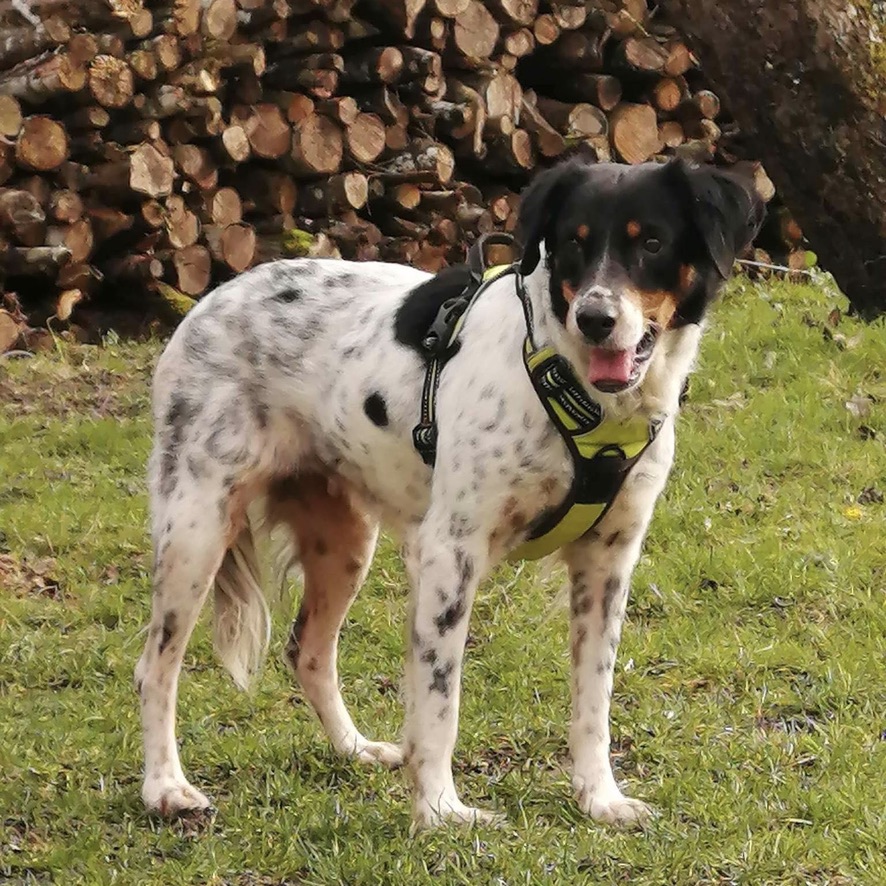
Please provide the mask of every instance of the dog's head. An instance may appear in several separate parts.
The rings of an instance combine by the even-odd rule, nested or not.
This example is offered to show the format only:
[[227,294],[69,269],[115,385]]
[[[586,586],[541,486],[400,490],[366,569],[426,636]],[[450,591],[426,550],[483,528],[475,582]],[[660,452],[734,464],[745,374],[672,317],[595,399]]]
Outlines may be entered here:
[[762,221],[763,207],[750,182],[712,166],[693,166],[679,160],[630,166],[572,160],[541,172],[523,193],[519,224],[524,248],[520,271],[528,276],[540,263],[542,244],[549,276],[552,310],[587,362],[587,380],[603,392],[624,390],[641,382],[662,331],[701,321],[707,307],[730,272],[736,255],[753,239]]

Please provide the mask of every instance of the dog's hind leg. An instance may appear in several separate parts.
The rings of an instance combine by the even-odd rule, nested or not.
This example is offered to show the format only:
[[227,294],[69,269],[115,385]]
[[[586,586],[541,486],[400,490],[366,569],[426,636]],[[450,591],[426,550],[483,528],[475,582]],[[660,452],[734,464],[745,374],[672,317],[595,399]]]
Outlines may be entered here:
[[178,680],[186,646],[226,549],[227,514],[223,514],[227,500],[221,487],[209,489],[204,485],[188,487],[180,500],[155,507],[154,516],[155,563],[152,614],[146,645],[136,669],[136,685],[140,695],[145,759],[143,799],[147,808],[166,816],[209,807],[207,798],[187,782],[180,763],[175,739],[175,716]]
[[401,749],[395,744],[370,741],[359,732],[346,708],[338,685],[337,654],[339,634],[348,610],[368,572],[378,536],[378,522],[363,511],[350,491],[338,480],[315,474],[292,478],[272,486],[269,494],[268,515],[270,523],[286,523],[295,536],[304,577],[304,595],[285,650],[285,657],[336,750],[343,755],[392,767],[402,764]]

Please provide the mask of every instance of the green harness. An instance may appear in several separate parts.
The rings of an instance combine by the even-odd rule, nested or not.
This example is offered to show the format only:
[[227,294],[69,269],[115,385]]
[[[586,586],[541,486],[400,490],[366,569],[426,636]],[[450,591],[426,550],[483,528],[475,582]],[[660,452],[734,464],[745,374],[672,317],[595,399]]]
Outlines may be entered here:
[[527,330],[523,351],[524,364],[534,389],[554,426],[563,438],[574,463],[574,481],[560,506],[543,513],[530,525],[527,540],[509,555],[508,560],[539,559],[580,538],[596,526],[611,505],[629,472],[656,437],[662,423],[661,419],[632,419],[622,423],[606,419],[601,406],[590,398],[566,359],[550,347],[537,347],[533,337],[532,308],[517,264],[485,267],[484,248],[490,243],[513,243],[507,235],[489,234],[475,242],[468,256],[471,281],[461,295],[444,303],[422,344],[429,356],[421,403],[421,420],[413,432],[414,445],[426,463],[434,466],[437,442],[436,394],[443,365],[458,351],[458,340],[467,312],[492,282],[508,274],[516,274],[516,287],[525,314]]

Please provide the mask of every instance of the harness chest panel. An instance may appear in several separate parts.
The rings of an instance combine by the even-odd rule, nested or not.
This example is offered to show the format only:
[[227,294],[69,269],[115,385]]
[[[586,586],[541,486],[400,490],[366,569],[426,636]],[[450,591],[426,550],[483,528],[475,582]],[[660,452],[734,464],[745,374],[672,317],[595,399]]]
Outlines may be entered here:
[[567,361],[552,348],[534,349],[527,335],[524,345],[524,363],[534,388],[551,421],[565,442],[574,466],[573,481],[563,502],[556,508],[541,515],[530,527],[529,538],[508,556],[508,560],[539,559],[584,536],[601,520],[614,500],[630,471],[656,437],[662,421],[639,418],[620,423],[607,419],[600,405],[590,398]]
[[433,466],[436,452],[436,393],[443,364],[457,352],[458,337],[469,309],[492,281],[511,273],[516,274],[516,288],[526,316],[527,332],[523,350],[523,360],[530,380],[550,420],[566,444],[574,466],[574,476],[569,490],[561,505],[540,515],[530,526],[527,539],[507,556],[510,561],[539,559],[580,538],[593,529],[609,509],[630,471],[656,437],[662,423],[661,419],[634,418],[622,423],[606,419],[603,408],[592,399],[577,378],[569,362],[551,347],[535,347],[532,333],[532,309],[517,265],[501,265],[477,272],[476,267],[482,263],[483,237],[471,250],[472,282],[460,296],[443,304],[425,342],[428,363],[421,405],[421,420],[413,432],[414,445],[427,464]]

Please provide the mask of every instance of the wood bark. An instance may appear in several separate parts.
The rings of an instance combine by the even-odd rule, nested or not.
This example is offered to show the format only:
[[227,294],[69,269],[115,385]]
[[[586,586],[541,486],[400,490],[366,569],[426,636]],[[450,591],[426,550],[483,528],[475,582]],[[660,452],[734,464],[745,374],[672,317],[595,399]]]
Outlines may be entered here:
[[886,149],[886,64],[876,48],[886,42],[886,21],[875,11],[880,5],[852,0],[759,0],[749,16],[747,4],[738,0],[719,0],[715,5],[699,0],[663,0],[672,21],[694,38],[693,46],[712,89],[724,97],[741,129],[742,141],[751,155],[761,160],[781,196],[802,227],[823,266],[832,273],[854,308],[867,318],[886,311]]
[[[646,0],[281,0],[25,0],[40,24],[22,29],[19,12],[0,13],[0,194],[6,205],[0,223],[1,246],[30,277],[25,289],[38,317],[79,315],[81,299],[113,301],[131,290],[197,295],[260,260],[294,254],[406,261],[431,270],[462,260],[473,239],[488,231],[516,229],[520,193],[535,168],[575,150],[602,160],[637,162],[676,156],[729,165],[744,157],[758,189],[773,189],[764,169],[742,152],[734,118],[701,72],[689,41]],[[804,231],[789,218],[774,226],[776,245],[757,243],[789,267],[800,266]]]

